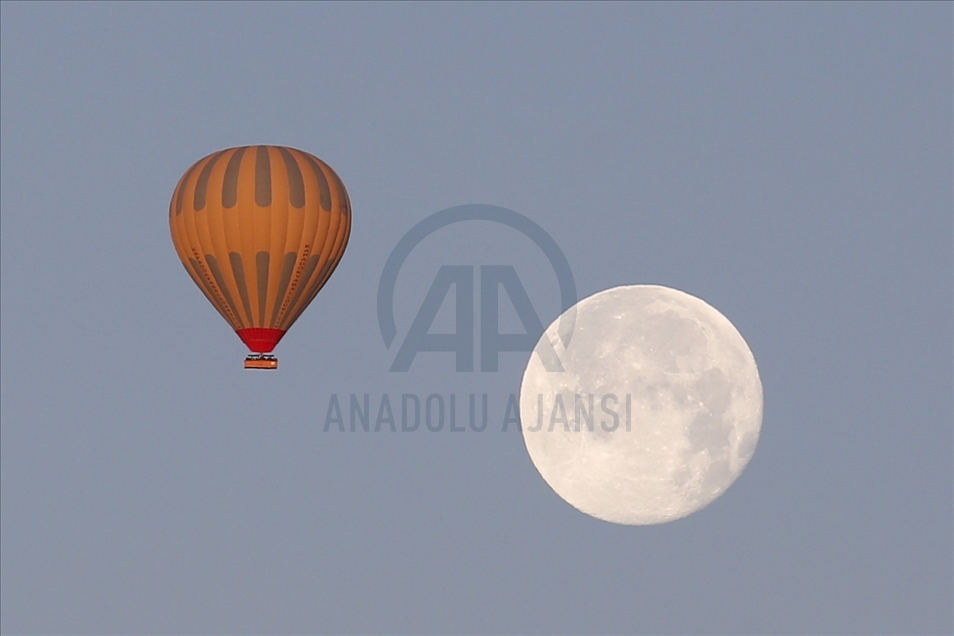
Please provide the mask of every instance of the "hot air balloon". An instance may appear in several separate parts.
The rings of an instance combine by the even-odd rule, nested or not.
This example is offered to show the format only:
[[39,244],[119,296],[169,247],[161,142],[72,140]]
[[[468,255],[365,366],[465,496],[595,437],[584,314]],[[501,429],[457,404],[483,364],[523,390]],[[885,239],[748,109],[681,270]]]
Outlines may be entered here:
[[245,361],[245,368],[277,368],[277,358],[269,354],[331,276],[344,252],[350,235],[351,217],[349,197],[338,175],[317,157],[297,149],[278,146],[245,146],[218,151],[196,162],[181,178],[170,202],[170,225],[173,243],[184,266],[194,282],[252,352]]

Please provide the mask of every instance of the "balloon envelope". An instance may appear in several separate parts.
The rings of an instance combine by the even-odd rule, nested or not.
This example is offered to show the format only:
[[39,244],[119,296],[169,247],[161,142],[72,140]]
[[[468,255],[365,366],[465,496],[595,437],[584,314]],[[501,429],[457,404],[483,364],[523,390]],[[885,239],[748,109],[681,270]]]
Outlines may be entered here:
[[171,236],[182,264],[200,289],[253,353],[269,353],[332,275],[347,245],[351,224],[350,201],[339,176],[317,157],[296,149],[277,146],[245,146],[218,151],[196,162],[181,178],[170,203]]

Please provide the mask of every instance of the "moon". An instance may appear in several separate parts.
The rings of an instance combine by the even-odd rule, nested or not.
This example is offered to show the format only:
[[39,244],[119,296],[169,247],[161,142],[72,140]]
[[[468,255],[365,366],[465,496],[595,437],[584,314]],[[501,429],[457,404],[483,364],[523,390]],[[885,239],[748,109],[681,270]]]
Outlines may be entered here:
[[[564,500],[582,512],[605,521],[628,525],[660,524],[684,517],[713,502],[737,479],[753,455],[761,429],[763,402],[762,387],[754,356],[736,328],[719,311],[693,295],[662,286],[638,285],[612,288],[583,299],[565,313],[576,310],[575,327],[567,349],[558,336],[559,317],[544,331],[523,375],[519,404],[523,435],[532,462],[548,485]],[[552,363],[554,351],[562,364],[562,373]]]

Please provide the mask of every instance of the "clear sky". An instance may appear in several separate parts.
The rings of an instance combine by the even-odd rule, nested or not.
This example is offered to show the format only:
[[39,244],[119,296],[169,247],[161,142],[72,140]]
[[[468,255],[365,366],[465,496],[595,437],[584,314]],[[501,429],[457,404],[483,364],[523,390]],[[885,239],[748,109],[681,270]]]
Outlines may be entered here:
[[[953,630],[952,281],[952,7],[951,3],[731,4],[88,4],[3,2],[0,22],[2,122],[2,421],[0,443],[0,575],[3,633],[949,633]],[[480,221],[448,227],[422,241],[400,272],[395,293],[396,341],[387,349],[377,323],[376,289],[385,261],[404,232],[435,211],[469,202],[503,205],[540,223],[567,255],[580,297],[620,284],[665,284],[703,298],[733,321],[755,354],[764,388],[764,418],[759,446],[742,477],[712,505],[680,521],[652,527],[618,527],[580,514],[554,494],[531,465],[520,433],[501,430],[504,403],[517,390],[527,354],[501,353],[499,372],[455,372],[451,353],[421,353],[406,373],[388,373],[398,346],[441,265],[513,265],[545,325],[560,313],[554,272],[533,242],[509,229]],[[194,161],[222,147],[261,143],[292,145],[321,157],[339,172],[351,195],[354,222],[349,249],[331,281],[278,348],[278,372],[243,371],[244,346],[186,276],[170,241],[167,214],[175,182]],[[323,432],[329,401],[367,393],[375,407],[383,394],[488,395],[491,422],[484,433]],[[502,325],[519,326],[512,308],[502,307]],[[454,323],[445,306],[434,330]]]

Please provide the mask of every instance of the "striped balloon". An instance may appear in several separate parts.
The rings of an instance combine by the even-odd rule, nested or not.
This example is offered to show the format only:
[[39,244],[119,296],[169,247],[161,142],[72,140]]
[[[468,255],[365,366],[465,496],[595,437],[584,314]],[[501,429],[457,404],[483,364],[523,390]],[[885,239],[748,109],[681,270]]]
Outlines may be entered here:
[[326,283],[343,255],[350,234],[351,218],[349,197],[339,177],[328,165],[312,155],[296,149],[277,146],[249,146],[225,149],[203,158],[188,169],[177,185],[169,208],[172,239],[182,263],[200,289],[253,353],[269,353]]

